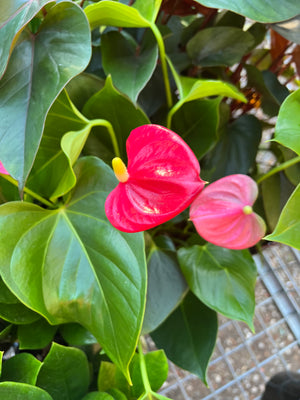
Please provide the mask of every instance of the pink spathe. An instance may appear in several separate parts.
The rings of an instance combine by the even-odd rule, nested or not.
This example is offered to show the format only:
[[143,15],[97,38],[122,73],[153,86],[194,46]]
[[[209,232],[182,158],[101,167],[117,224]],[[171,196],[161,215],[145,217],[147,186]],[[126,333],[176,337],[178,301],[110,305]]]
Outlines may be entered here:
[[113,226],[122,231],[129,232],[137,232],[147,230],[163,223],[173,218],[187,208],[204,187],[204,183],[200,177],[200,167],[197,159],[191,149],[177,134],[166,128],[154,124],[141,126],[133,130],[127,139],[126,146],[128,158],[127,170],[129,179],[125,182],[120,182],[116,188],[111,192],[106,200],[105,207],[106,215]]
[[252,211],[252,206],[256,199],[258,194],[257,184],[249,176],[239,174],[224,177],[206,187],[195,200],[192,204],[190,210],[190,218],[193,222],[198,233],[207,241],[219,246],[231,249],[242,249],[250,247],[254,245],[264,236],[266,227],[262,218]]

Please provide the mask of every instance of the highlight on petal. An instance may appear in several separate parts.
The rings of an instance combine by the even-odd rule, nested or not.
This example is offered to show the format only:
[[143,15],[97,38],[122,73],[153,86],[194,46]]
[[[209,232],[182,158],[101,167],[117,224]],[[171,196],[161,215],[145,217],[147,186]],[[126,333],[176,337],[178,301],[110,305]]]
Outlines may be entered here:
[[258,189],[255,181],[246,175],[238,174],[223,177],[206,187],[194,201],[191,206],[190,211],[190,218],[193,222],[198,233],[206,240],[218,246],[233,249],[244,249],[253,246],[264,236],[266,228],[265,224],[262,218],[252,211],[252,206],[256,199],[258,194]]
[[149,124],[133,129],[128,138],[126,144],[128,159],[128,166],[124,168],[120,159],[114,160],[114,171],[120,182],[116,188],[109,194],[105,204],[105,212],[110,222],[118,229],[125,232],[137,232],[147,230],[171,219],[187,208],[204,187],[204,183],[200,177],[200,167],[197,159],[192,151],[180,136],[168,129],[158,125]]
[[7,171],[4,167],[2,163],[1,162],[0,160],[0,173],[2,174],[9,175],[9,173]]

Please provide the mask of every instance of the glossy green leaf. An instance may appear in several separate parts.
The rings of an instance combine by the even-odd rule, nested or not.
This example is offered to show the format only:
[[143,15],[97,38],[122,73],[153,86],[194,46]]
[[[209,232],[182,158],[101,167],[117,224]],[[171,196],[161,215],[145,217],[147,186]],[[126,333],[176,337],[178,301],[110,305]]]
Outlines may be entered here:
[[300,117],[299,113],[300,101],[300,89],[299,89],[288,96],[281,106],[276,124],[275,131],[275,136],[274,140],[278,142],[284,146],[288,147],[299,155],[300,155]]
[[146,333],[150,332],[157,328],[179,304],[187,290],[187,286],[181,272],[174,252],[166,251],[157,248],[152,251],[148,259],[148,282],[146,307],[142,331]]
[[248,250],[236,251],[215,246],[211,244],[203,246],[195,246],[188,248],[182,248],[178,251],[178,255],[181,268],[191,290],[199,299],[209,307],[229,318],[244,321],[253,329],[253,320],[255,304],[255,285],[257,273],[255,264]]
[[19,301],[17,302],[19,303],[10,304],[4,303],[0,303],[0,317],[6,321],[7,321],[14,324],[26,324],[31,323],[35,321],[41,317],[38,314],[34,312]]
[[102,25],[108,26],[127,27],[150,27],[150,22],[141,15],[138,10],[134,8],[121,3],[105,0],[101,0],[103,1],[97,3],[88,5],[84,10],[89,21],[91,29],[95,28]]
[[0,351],[0,376],[1,378],[2,370],[2,360],[4,352],[2,351]]
[[91,392],[82,398],[82,400],[114,400],[114,396],[113,398],[110,394],[103,392]]
[[51,395],[54,400],[80,400],[87,392],[89,384],[89,367],[87,358],[84,352],[76,348],[62,346],[53,342],[52,346],[43,363],[38,376],[36,385],[45,390]]
[[79,156],[93,126],[94,122],[86,119],[76,108],[72,103],[64,90],[56,100],[52,106],[47,116],[45,127],[42,139],[33,168],[27,182],[28,187],[45,197],[54,200],[62,196],[75,186],[76,178],[72,167]]
[[[127,97],[123,95],[114,88],[111,77],[108,77],[106,81],[105,86],[101,91],[92,96],[83,109],[83,114],[87,116],[90,120],[101,118],[110,122],[116,135],[122,159],[125,160],[127,156],[126,153],[126,140],[132,130],[141,125],[150,123],[147,117],[142,110],[134,105]],[[93,130],[91,138],[87,141],[87,150],[94,154],[98,152],[95,149],[99,148],[101,154],[101,158],[110,163],[112,158],[116,155],[113,150],[111,138],[108,134],[107,129],[102,127],[98,127]]]
[[182,303],[160,327],[155,331],[150,334],[158,348],[163,348],[168,358],[180,367],[189,371],[197,375],[206,383],[206,374],[207,366],[215,345],[217,333],[217,316],[215,312],[207,307],[201,302],[190,292]]
[[6,68],[9,56],[17,39],[17,35],[26,25],[41,9],[46,4],[54,0],[11,0],[9,1],[1,2],[0,7],[0,41],[1,45],[0,52],[0,77],[2,76]]
[[75,77],[67,84],[66,89],[69,96],[72,102],[80,112],[83,108],[84,104],[87,102],[90,97],[102,89],[105,83],[105,81],[95,75],[87,73],[81,73]]
[[203,67],[220,66],[231,66],[240,61],[243,55],[250,51],[254,44],[254,39],[250,33],[239,28],[223,26],[221,27],[212,27],[199,31],[187,44],[187,53],[194,63]]
[[75,323],[70,323],[68,324],[64,324],[59,327],[59,331],[62,336],[67,343],[72,346],[82,346],[97,343],[97,339],[87,330],[80,325]]
[[47,211],[35,205],[24,202],[9,203],[0,207],[0,226],[5,227],[0,229],[3,238],[0,242],[0,266],[2,277],[11,290],[27,305],[41,314],[52,324],[78,322],[91,332],[101,344],[105,351],[128,377],[127,367],[134,352],[140,331],[143,317],[146,291],[146,279],[143,234],[126,234],[113,228],[106,218],[104,210],[104,202],[108,194],[116,186],[116,180],[111,169],[100,160],[91,157],[80,159],[75,168],[78,182],[66,205],[57,210]]
[[34,160],[42,134],[45,117],[51,105],[61,90],[71,78],[79,73],[86,67],[89,60],[91,51],[90,42],[90,31],[84,14],[80,7],[71,2],[61,2],[51,8],[41,25],[38,33],[34,36],[27,30],[23,31],[18,43],[13,52],[7,69],[0,83],[0,118],[1,122],[0,137],[2,145],[0,149],[0,158],[6,168],[15,179],[19,181],[19,187],[23,187]]
[[268,0],[194,0],[197,2],[208,7],[227,9],[247,17],[256,21],[267,23],[270,22],[274,22],[289,19],[299,14],[299,5],[297,1],[293,0],[274,0],[271,2]]
[[19,347],[21,350],[26,349],[41,349],[47,346],[52,340],[58,327],[50,325],[45,319],[41,318],[40,319],[30,324],[22,325],[18,326],[18,332],[17,334],[19,343]]
[[174,114],[171,127],[173,131],[174,131],[182,137],[192,149],[198,159],[199,159],[210,150],[217,143],[217,132],[219,120],[219,106],[221,101],[221,97],[209,100],[197,100],[186,103]]
[[281,190],[282,190],[280,182],[281,180],[280,174],[275,174],[262,182],[261,185],[262,196],[263,204],[267,222],[271,230],[274,230],[279,218],[281,210]]
[[203,166],[205,170],[205,179],[212,181],[216,180],[224,176],[237,173],[246,174],[255,162],[256,156],[261,138],[262,131],[260,123],[258,119],[252,115],[243,115],[230,124],[227,129],[223,134],[219,142],[209,155]]
[[[296,186],[300,183],[300,162],[299,162],[287,168],[284,171],[284,172],[286,176],[293,185]],[[280,149],[283,155],[285,161],[293,160],[297,155],[293,151],[286,147],[281,146],[281,148]]]
[[0,398],[7,400],[14,400],[18,399],[27,400],[54,400],[48,393],[41,389],[37,387],[28,384],[12,382],[0,382]]
[[139,94],[151,77],[156,66],[158,54],[157,46],[151,35],[144,35],[142,43],[135,43],[133,39],[117,31],[111,31],[101,36],[101,44],[103,68],[107,75],[111,74],[114,84],[118,90],[125,94],[135,103]]
[[132,6],[139,11],[140,14],[150,22],[154,22],[156,18],[160,8],[162,1],[163,0],[136,0],[133,4]]
[[286,244],[300,250],[300,210],[299,206],[300,202],[300,185],[298,185],[283,209],[277,225],[273,233],[269,235],[267,235],[264,239],[278,242]]
[[11,381],[29,384],[35,386],[38,374],[42,365],[43,364],[39,361],[32,355],[28,353],[20,353],[9,359],[3,364],[2,369],[1,381]]

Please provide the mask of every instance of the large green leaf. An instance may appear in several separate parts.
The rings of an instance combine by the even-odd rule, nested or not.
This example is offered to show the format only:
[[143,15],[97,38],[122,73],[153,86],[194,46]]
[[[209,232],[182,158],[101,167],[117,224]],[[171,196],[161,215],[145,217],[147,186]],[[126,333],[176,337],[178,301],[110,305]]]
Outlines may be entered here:
[[288,96],[282,105],[279,112],[277,121],[275,129],[275,136],[274,140],[291,149],[300,155],[300,117],[299,113],[300,103],[300,89],[299,89]]
[[34,356],[28,353],[20,353],[9,359],[5,361],[2,367],[1,381],[11,381],[30,384],[35,386],[37,378],[39,372],[42,365]]
[[143,333],[147,333],[152,331],[157,328],[178,305],[186,292],[187,286],[181,272],[174,252],[166,251],[156,248],[151,253],[148,259],[148,284],[146,306],[143,327]]
[[187,44],[187,53],[194,63],[203,67],[214,66],[231,66],[240,61],[243,55],[250,51],[254,44],[254,38],[250,33],[241,29],[233,27],[222,26],[220,27],[215,27],[207,28],[198,32]]
[[255,304],[255,285],[257,273],[255,264],[248,250],[236,251],[215,246],[211,244],[203,246],[195,246],[188,248],[182,248],[178,251],[178,255],[181,268],[190,288],[199,299],[209,307],[221,313],[229,318],[240,320],[245,322],[253,329],[253,319]]
[[177,133],[185,140],[192,149],[198,159],[199,159],[208,151],[213,147],[217,140],[217,132],[219,120],[219,106],[222,98],[220,96],[219,98],[207,100],[197,100],[186,103],[174,114],[171,127]]
[[24,202],[9,203],[0,207],[0,268],[3,279],[12,291],[28,306],[46,317],[51,324],[74,322],[80,323],[94,335],[111,358],[128,377],[128,365],[134,352],[141,327],[144,310],[146,287],[146,277],[143,234],[126,234],[113,228],[106,218],[104,210],[104,202],[108,194],[116,186],[116,180],[111,169],[99,159],[92,158],[80,159],[75,168],[78,182],[66,205],[57,210],[47,211],[35,205]]
[[141,15],[141,14],[137,9],[118,2],[103,0],[97,3],[88,5],[84,10],[89,21],[92,30],[93,29],[101,25],[109,26],[126,27],[149,27],[151,23]]
[[40,10],[43,6],[54,0],[11,0],[0,3],[0,41],[1,45],[0,52],[0,77],[2,76],[5,70],[8,60],[10,54],[16,41],[18,32],[20,32],[26,25]]
[[[146,124],[150,122],[142,110],[133,104],[128,98],[129,97],[123,95],[114,88],[110,75],[106,80],[104,88],[89,99],[82,112],[91,120],[101,118],[109,121],[114,129],[122,158],[126,159],[126,140],[132,130],[138,126]],[[93,130],[92,136],[87,143],[87,149],[93,154],[97,153],[97,147],[102,159],[109,162],[116,155],[113,150],[111,139],[107,132],[107,129],[102,127],[98,127]]]
[[28,29],[23,31],[18,43],[13,52],[7,69],[0,83],[0,118],[1,122],[0,135],[1,142],[0,159],[13,177],[19,181],[19,187],[23,187],[34,160],[42,134],[45,117],[51,105],[61,90],[71,78],[79,73],[86,67],[89,60],[91,51],[89,27],[84,14],[80,7],[71,2],[61,2],[51,8],[36,35],[31,34]]
[[265,237],[264,239],[278,242],[283,243],[296,248],[300,250],[300,210],[299,206],[300,202],[300,183],[291,196],[284,208],[282,212],[277,225],[273,233]]
[[7,321],[14,324],[26,324],[31,323],[39,319],[41,317],[36,313],[34,312],[19,301],[17,303],[11,304],[4,303],[0,303],[0,317],[6,321]]
[[18,399],[27,400],[54,400],[48,393],[41,389],[31,385],[22,383],[10,382],[0,382],[0,398],[7,400],[14,400]]
[[208,308],[191,293],[189,293],[182,303],[168,319],[155,331],[150,333],[158,348],[163,348],[168,358],[177,365],[199,376],[206,383],[206,372],[207,366],[215,345],[217,333],[217,316],[215,312]]
[[87,358],[85,354],[82,350],[75,348],[62,346],[53,342],[52,346],[43,363],[39,372],[36,385],[45,390],[51,395],[54,400],[80,400],[87,392],[89,384],[89,367]]
[[266,23],[280,21],[289,19],[299,14],[299,5],[298,1],[292,0],[274,0],[270,2],[269,0],[195,0],[195,1],[208,7],[227,9],[257,21]]
[[133,38],[116,31],[111,31],[101,36],[102,61],[104,70],[107,75],[110,74],[115,85],[121,92],[127,94],[130,99],[135,103],[139,94],[151,77],[156,66],[158,54],[156,43],[150,35],[144,35],[142,43],[136,43]]
[[258,119],[252,115],[243,115],[230,124],[227,129],[223,134],[219,142],[209,155],[204,165],[205,173],[205,179],[210,180],[208,181],[216,180],[224,176],[237,173],[247,174],[250,168],[255,161],[256,156],[261,137],[262,132],[260,123]]
[[290,41],[295,43],[300,44],[300,31],[299,27],[300,19],[300,14],[299,14],[294,17],[294,18],[274,24],[271,25],[271,28]]

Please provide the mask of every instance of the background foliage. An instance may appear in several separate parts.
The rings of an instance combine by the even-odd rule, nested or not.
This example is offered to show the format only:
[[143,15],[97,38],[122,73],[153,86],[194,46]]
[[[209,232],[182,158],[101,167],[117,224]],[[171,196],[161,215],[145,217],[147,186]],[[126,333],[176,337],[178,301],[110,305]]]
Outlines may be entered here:
[[[207,365],[212,354],[217,334],[217,313],[245,322],[253,329],[256,269],[251,254],[260,248],[238,251],[221,248],[207,243],[197,235],[185,212],[172,220],[145,233],[125,234],[113,228],[104,214],[104,200],[117,183],[110,165],[112,157],[120,156],[126,161],[125,142],[131,130],[141,125],[155,123],[171,128],[188,143],[201,163],[201,178],[212,182],[224,176],[237,173],[248,174],[259,183],[260,195],[256,207],[269,226],[266,238],[300,248],[300,176],[299,172],[300,150],[300,91],[297,78],[300,70],[300,33],[286,22],[299,19],[300,8],[294,0],[273,0],[272,7],[264,0],[146,0],[126,1],[9,0],[0,4],[0,159],[10,175],[0,175],[0,312],[1,370],[0,396],[9,400],[21,395],[23,399],[121,400],[154,397],[164,399],[157,391],[167,377],[167,357],[181,367],[195,373],[205,382]],[[143,334],[150,333],[159,350],[143,355]]]

